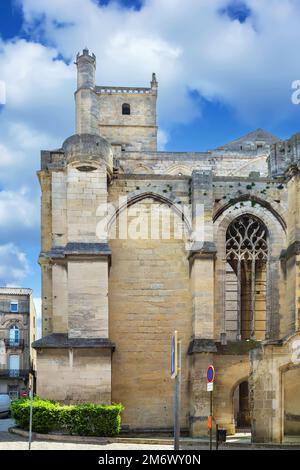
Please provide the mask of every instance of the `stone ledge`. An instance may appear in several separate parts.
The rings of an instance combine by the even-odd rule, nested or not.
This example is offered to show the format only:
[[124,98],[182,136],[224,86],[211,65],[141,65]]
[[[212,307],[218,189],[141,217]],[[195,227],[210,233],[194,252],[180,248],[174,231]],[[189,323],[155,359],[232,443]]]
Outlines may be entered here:
[[221,342],[210,339],[194,338],[190,343],[188,350],[188,354],[201,353],[214,353],[222,355],[243,355],[248,354],[250,350],[257,348],[261,344],[260,342],[251,340],[247,341],[243,341],[229,342],[225,345],[221,344]]
[[112,252],[110,247],[108,243],[89,243],[73,242],[69,242],[64,246],[60,246],[54,247],[49,251],[45,253],[41,253],[41,255],[52,259],[63,259],[69,256],[111,256]]
[[67,349],[71,348],[100,349],[110,349],[114,352],[115,344],[108,338],[69,338],[67,334],[61,333],[54,333],[33,342],[31,346],[35,349]]
[[195,242],[192,246],[188,257],[191,262],[195,259],[200,258],[214,258],[217,252],[217,250],[214,242],[206,242],[200,243]]
[[212,353],[210,352],[216,353],[217,351],[216,343],[214,340],[210,339],[203,339],[195,338],[190,342],[188,350],[188,354],[199,353],[205,352]]

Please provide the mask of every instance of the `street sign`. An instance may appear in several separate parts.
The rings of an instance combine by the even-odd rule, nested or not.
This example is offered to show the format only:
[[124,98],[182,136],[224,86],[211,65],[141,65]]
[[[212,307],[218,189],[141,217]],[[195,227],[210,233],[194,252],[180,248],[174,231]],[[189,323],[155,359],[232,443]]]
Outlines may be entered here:
[[208,383],[212,383],[214,381],[215,375],[215,371],[213,365],[209,365],[207,371],[207,381]]
[[213,384],[215,376],[215,371],[213,365],[209,365],[207,369],[207,391],[209,392],[210,396],[210,414],[208,417],[208,426],[210,438],[210,450],[212,450],[212,431],[213,411]]
[[172,343],[171,362],[171,377],[172,379],[176,378],[176,377],[178,373],[178,336],[177,331],[175,331],[173,336],[172,337]]

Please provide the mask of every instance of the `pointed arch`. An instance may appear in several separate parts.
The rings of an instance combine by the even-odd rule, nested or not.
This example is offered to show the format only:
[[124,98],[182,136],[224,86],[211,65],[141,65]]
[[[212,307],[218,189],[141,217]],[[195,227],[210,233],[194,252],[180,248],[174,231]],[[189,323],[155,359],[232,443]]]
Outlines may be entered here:
[[113,224],[121,213],[128,208],[137,203],[149,198],[159,202],[165,204],[173,210],[175,214],[177,214],[184,223],[187,231],[187,235],[192,234],[192,226],[191,221],[188,215],[182,206],[181,201],[175,198],[171,199],[157,192],[147,191],[143,192],[132,193],[131,196],[127,197],[125,201],[118,206],[112,215],[107,225],[108,234]]
[[[284,299],[285,294],[284,283],[284,274],[281,268],[280,258],[281,252],[286,246],[285,222],[278,214],[266,209],[265,205],[261,204],[252,205],[248,195],[244,200],[245,204],[237,208],[232,202],[225,205],[215,212],[214,221],[214,237],[217,249],[216,264],[216,292],[219,292],[216,296],[215,310],[216,314],[215,321],[215,327],[229,339],[235,341],[237,328],[232,324],[234,327],[231,333],[229,332],[230,318],[231,313],[226,314],[226,292],[231,286],[236,292],[238,288],[236,274],[232,268],[226,262],[226,236],[227,230],[231,223],[240,216],[248,215],[261,221],[267,229],[268,237],[268,254],[266,275],[266,281],[263,281],[261,273],[261,281],[266,283],[265,328],[266,339],[271,333],[276,335],[279,331],[280,327],[279,320],[279,309],[280,299]],[[232,318],[235,324],[237,320],[237,317],[235,313]],[[242,201],[239,197],[238,201]]]
[[248,193],[246,194],[239,195],[231,199],[225,204],[215,210],[213,217],[213,222],[216,222],[219,217],[226,211],[237,204],[241,202],[245,202],[249,201],[249,202],[257,204],[266,209],[276,218],[282,227],[284,231],[286,231],[287,225],[284,218],[283,211],[280,210],[280,208],[275,209],[272,204],[273,201],[268,198],[262,199],[255,195],[254,195]]

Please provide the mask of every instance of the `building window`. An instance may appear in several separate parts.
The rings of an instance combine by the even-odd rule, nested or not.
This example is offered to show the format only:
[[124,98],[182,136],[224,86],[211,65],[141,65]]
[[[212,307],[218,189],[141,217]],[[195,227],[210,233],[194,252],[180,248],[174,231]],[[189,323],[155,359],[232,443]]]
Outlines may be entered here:
[[10,355],[9,358],[9,376],[12,377],[19,377],[20,373],[20,356],[18,355]]
[[9,342],[10,346],[18,346],[20,342],[20,332],[19,328],[15,325],[14,325],[10,328],[9,333]]
[[126,103],[125,102],[122,106],[122,114],[125,115],[129,115],[131,114],[130,109],[130,105]]
[[260,340],[265,339],[266,325],[266,306],[268,243],[267,229],[261,221],[252,215],[246,214],[237,218],[229,225],[226,235],[226,276],[225,299],[225,312],[226,330],[229,334],[229,337],[243,340],[252,339]]
[[14,312],[14,313],[18,312],[19,308],[18,310],[18,301],[11,301],[10,304],[10,312]]

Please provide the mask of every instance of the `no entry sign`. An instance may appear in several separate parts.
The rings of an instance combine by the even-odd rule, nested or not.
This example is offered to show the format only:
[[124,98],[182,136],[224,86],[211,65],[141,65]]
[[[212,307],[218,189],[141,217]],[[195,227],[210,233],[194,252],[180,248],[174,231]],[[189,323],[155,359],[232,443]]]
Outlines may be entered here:
[[215,375],[215,371],[213,365],[209,365],[207,371],[207,381],[208,383],[212,383],[214,381]]

